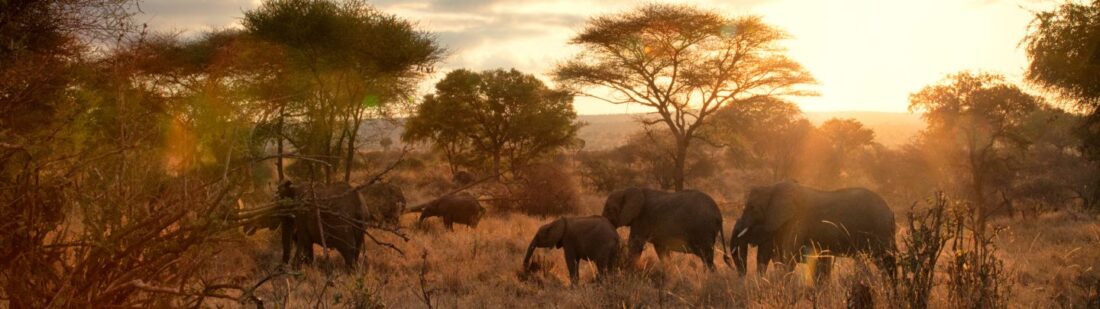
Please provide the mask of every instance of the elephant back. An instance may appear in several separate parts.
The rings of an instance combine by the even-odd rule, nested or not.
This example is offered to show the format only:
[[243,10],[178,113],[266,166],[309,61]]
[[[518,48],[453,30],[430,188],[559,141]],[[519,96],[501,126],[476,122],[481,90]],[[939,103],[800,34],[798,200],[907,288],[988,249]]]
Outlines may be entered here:
[[479,201],[475,196],[467,193],[459,193],[443,197],[440,203],[441,211],[453,215],[456,219],[475,220],[480,217],[483,211]]
[[658,213],[645,216],[659,219],[664,217],[673,216],[685,216],[693,218],[721,218],[721,213],[716,202],[707,194],[699,191],[691,190],[687,190],[679,192],[667,193],[662,192],[657,194],[647,193],[651,195],[656,195],[654,198],[657,205]]
[[358,193],[365,209],[365,214],[367,221],[393,224],[397,224],[401,215],[405,210],[406,199],[400,188],[390,184],[374,184],[361,189]]
[[818,192],[819,196],[811,199],[821,201],[816,208],[808,209],[811,213],[810,218],[821,221],[827,221],[841,229],[848,234],[854,233],[858,234],[878,237],[887,240],[892,240],[896,229],[894,214],[881,196],[865,188],[849,188],[832,191]]
[[356,220],[364,220],[364,213],[360,196],[353,191],[353,187],[346,183],[333,183],[331,184],[304,184],[296,187],[297,195],[300,201],[307,202],[327,210],[344,215]]

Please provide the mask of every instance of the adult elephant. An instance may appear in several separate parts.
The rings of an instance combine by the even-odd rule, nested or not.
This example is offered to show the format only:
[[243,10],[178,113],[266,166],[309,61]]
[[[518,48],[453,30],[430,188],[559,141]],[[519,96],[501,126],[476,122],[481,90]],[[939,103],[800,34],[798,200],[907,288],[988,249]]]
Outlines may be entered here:
[[[602,215],[612,222],[616,227],[630,226],[630,233],[628,240],[628,256],[631,263],[637,260],[647,243],[651,243],[663,262],[670,251],[690,253],[699,257],[710,271],[715,268],[713,260],[714,251],[713,247],[717,237],[722,236],[721,246],[725,247],[725,240],[722,234],[722,216],[714,200],[704,193],[692,190],[677,192],[666,192],[641,188],[629,188],[611,193],[605,203]],[[723,251],[723,258],[728,263],[727,255]]]
[[[878,194],[863,188],[850,188],[831,191],[823,191],[802,186],[792,182],[783,182],[772,186],[752,188],[748,194],[743,213],[733,228],[730,247],[733,251],[735,266],[741,274],[745,273],[748,245],[758,246],[757,260],[759,272],[763,273],[772,259],[782,262],[791,270],[797,262],[806,262],[811,255],[838,256],[851,256],[867,252],[883,270],[893,274],[895,267],[895,221],[893,212]],[[831,258],[819,259],[820,274],[827,274],[831,264]]]
[[406,204],[406,199],[402,191],[397,187],[391,184],[375,183],[359,189],[358,193],[365,209],[365,214],[366,221],[374,223],[380,223],[395,226],[399,224],[400,216],[405,212]]
[[282,220],[283,244],[284,248],[283,261],[288,263],[289,251],[286,235],[292,235],[296,250],[293,266],[299,266],[302,262],[311,263],[313,259],[313,245],[317,244],[337,250],[343,258],[348,268],[354,268],[357,263],[358,255],[363,245],[365,226],[365,216],[360,196],[354,192],[352,187],[346,183],[293,185],[288,181],[281,184],[276,195],[280,204],[290,216]]

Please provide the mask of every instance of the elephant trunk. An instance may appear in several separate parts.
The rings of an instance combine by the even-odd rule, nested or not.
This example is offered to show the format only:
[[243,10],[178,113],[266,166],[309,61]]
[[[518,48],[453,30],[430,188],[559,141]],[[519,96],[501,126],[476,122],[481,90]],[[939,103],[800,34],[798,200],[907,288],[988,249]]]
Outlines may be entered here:
[[532,239],[532,240],[528,248],[523,261],[523,267],[525,271],[531,270],[530,265],[530,260],[536,247],[535,243],[536,239]]
[[731,233],[730,249],[733,256],[735,267],[742,276],[747,272],[747,257],[749,241],[748,226],[744,217],[743,216],[735,225]]
[[733,251],[733,256],[734,264],[740,275],[744,275],[747,270],[746,266],[747,264],[748,242],[744,239],[735,237],[732,242],[731,247]]

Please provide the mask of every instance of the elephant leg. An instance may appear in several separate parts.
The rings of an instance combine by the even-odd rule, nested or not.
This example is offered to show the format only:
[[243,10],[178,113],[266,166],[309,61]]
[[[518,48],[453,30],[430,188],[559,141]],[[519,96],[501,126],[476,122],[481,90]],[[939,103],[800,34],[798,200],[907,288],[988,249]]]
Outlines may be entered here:
[[312,248],[313,244],[308,224],[301,224],[300,220],[295,220],[295,224],[293,230],[293,241],[296,252],[295,251],[292,265],[296,270],[304,263],[312,264],[313,256],[313,252]]
[[655,244],[654,243],[654,248],[659,260],[660,260],[662,264],[665,263],[668,258],[669,254],[669,249],[666,248],[662,246]]
[[895,280],[897,276],[896,254],[896,250],[881,249],[873,251],[874,260],[880,271],[885,272],[891,280]]
[[293,249],[295,237],[293,229],[292,223],[288,223],[284,222],[280,228],[280,240],[282,248],[282,253],[281,260],[283,264],[290,264],[291,253]]
[[635,265],[642,252],[644,249],[646,241],[640,238],[631,237],[628,242],[628,261],[630,265]]
[[760,275],[764,275],[767,271],[769,265],[773,255],[772,249],[761,246],[757,248],[757,257],[756,255],[757,263],[757,271]]
[[797,253],[783,252],[777,252],[773,258],[778,260],[781,266],[777,266],[777,268],[783,270],[785,274],[793,273],[797,265],[797,264],[801,262],[803,255],[797,251],[794,251]]
[[453,223],[454,223],[450,218],[444,217],[444,224],[446,228],[450,231],[453,231]]
[[567,265],[571,283],[571,285],[576,286],[579,280],[579,273],[578,269],[579,265],[579,259],[574,249],[566,246],[564,251],[565,258]]
[[777,266],[777,269],[781,270],[784,274],[788,274],[794,271],[797,264],[797,260],[792,258],[786,259],[781,259]]
[[303,264],[312,264],[313,260],[312,242],[298,239],[296,249],[293,265],[295,269],[299,268]]
[[715,271],[716,269],[713,256],[714,256],[713,247],[708,245],[697,245],[693,247],[694,254],[698,256],[706,267],[708,271]]
[[831,257],[818,257],[815,262],[813,269],[808,270],[813,272],[813,279],[815,284],[820,283],[824,283],[828,282],[833,266],[833,262],[834,258],[830,256]]
[[346,267],[350,270],[355,269],[358,263],[358,258],[359,248],[355,246],[342,245],[337,248],[337,250],[341,255],[344,260]]
[[611,262],[611,258],[607,255],[605,255],[593,260],[597,267],[597,281],[602,281],[610,272]]

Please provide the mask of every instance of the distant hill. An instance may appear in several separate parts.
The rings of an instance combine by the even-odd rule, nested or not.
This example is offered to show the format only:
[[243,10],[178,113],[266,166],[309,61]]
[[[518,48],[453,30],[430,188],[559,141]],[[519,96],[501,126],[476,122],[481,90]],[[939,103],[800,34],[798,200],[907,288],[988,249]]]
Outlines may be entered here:
[[[877,142],[892,147],[906,143],[925,126],[919,115],[905,113],[851,111],[853,112],[805,112],[805,117],[815,125],[819,125],[830,118],[851,118],[861,122],[866,126],[874,130]],[[606,115],[579,115],[579,120],[587,124],[580,129],[578,136],[585,141],[585,150],[597,150],[608,149],[622,145],[629,136],[641,130],[640,124],[633,119],[640,114],[610,114]],[[402,125],[367,121],[361,130],[361,136],[368,136],[373,132],[383,132],[382,135],[390,137],[393,142],[392,148],[400,148],[403,144],[399,138],[403,130]],[[376,144],[361,146],[367,149],[377,149],[381,147]]]
[[[876,141],[884,145],[892,147],[906,143],[923,128],[924,124],[919,115],[907,113],[873,112],[857,111],[845,112],[805,112],[805,117],[815,125],[819,125],[830,118],[851,118],[859,121],[875,132]],[[634,120],[637,114],[611,114],[607,115],[580,115],[579,120],[588,124],[582,128],[578,134],[580,138],[586,141],[585,149],[596,150],[612,148],[623,144],[629,136],[641,130],[640,124]]]

